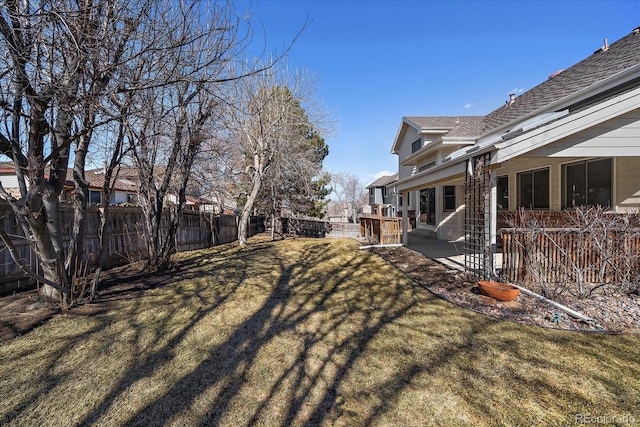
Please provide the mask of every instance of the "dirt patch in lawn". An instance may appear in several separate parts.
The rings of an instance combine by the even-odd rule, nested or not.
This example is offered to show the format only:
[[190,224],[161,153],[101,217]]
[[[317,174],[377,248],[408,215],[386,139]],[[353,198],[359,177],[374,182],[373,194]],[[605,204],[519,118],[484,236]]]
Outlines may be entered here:
[[640,333],[640,296],[632,294],[604,295],[599,294],[587,299],[579,299],[566,294],[556,301],[593,319],[595,322],[585,322],[572,317],[553,306],[537,298],[521,293],[514,301],[500,302],[481,294],[473,278],[462,272],[449,269],[415,251],[403,247],[401,248],[376,248],[371,250],[412,278],[415,282],[428,289],[440,297],[468,309],[494,317],[515,322],[537,325],[548,328],[555,328],[568,330]]
[[[78,316],[89,316],[108,311],[121,301],[137,297],[147,290],[163,285],[173,278],[182,267],[179,263],[175,263],[173,268],[164,273],[145,273],[141,271],[141,264],[132,264],[112,269],[104,273],[99,297],[93,302],[85,300],[65,311],[63,315]],[[62,313],[59,304],[43,300],[39,295],[37,290],[31,290],[0,297],[0,343],[4,342],[26,333],[50,319],[54,316]]]

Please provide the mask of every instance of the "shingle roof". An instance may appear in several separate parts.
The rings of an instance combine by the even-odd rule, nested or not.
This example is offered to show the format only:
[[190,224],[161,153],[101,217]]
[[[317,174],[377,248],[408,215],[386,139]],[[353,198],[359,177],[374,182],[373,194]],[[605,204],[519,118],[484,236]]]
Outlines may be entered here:
[[0,162],[0,172],[15,172],[15,166],[13,162]]
[[365,188],[377,187],[381,187],[389,184],[398,180],[399,176],[399,174],[397,173],[393,175],[383,176],[379,178],[371,184]]
[[424,129],[450,129],[445,136],[466,137],[464,136],[472,137],[477,136],[484,126],[483,124],[484,116],[431,116],[419,117],[405,117],[404,120],[412,123],[417,127]]
[[485,117],[481,116],[464,116],[459,118],[460,123],[445,135],[447,137],[474,137],[478,136],[484,127],[484,121]]
[[[85,176],[90,188],[97,189],[102,189],[104,181],[104,174],[103,169],[94,169],[85,171]],[[137,186],[131,181],[118,177],[115,182],[114,186],[114,190],[129,192],[134,193],[137,191]],[[67,168],[66,180],[67,182],[73,184],[73,168]]]
[[423,128],[453,128],[459,124],[459,117],[449,116],[416,117],[405,117],[405,120],[410,121],[418,127]]
[[612,44],[606,49],[600,49],[585,59],[548,79],[530,90],[515,98],[513,103],[504,105],[486,116],[481,134],[486,134],[497,128],[564,98],[634,66],[640,64],[640,31],[637,27],[633,32]]

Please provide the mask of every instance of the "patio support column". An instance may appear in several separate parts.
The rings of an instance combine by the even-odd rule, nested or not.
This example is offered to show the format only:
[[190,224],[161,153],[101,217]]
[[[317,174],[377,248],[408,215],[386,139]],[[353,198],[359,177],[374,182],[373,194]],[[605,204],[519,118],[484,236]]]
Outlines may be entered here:
[[408,221],[409,199],[409,192],[402,192],[401,195],[403,201],[402,224],[402,242],[403,246],[408,246]]
[[497,173],[493,168],[490,172],[490,184],[491,188],[490,193],[490,243],[490,249],[489,253],[490,259],[490,272],[493,276],[497,276],[496,271],[496,253],[497,231]]

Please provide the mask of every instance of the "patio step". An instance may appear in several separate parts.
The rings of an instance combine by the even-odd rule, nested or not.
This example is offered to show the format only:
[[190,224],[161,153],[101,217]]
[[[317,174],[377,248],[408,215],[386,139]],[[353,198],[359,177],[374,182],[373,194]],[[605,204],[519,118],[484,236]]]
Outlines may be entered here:
[[435,231],[431,230],[417,229],[413,229],[413,230],[410,234],[415,237],[427,239],[437,239],[437,234]]

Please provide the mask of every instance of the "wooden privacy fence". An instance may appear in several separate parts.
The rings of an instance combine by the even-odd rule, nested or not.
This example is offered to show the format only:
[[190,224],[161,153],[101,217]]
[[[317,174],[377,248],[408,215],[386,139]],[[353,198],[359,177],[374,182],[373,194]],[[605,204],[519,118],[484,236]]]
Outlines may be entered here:
[[339,223],[333,222],[329,223],[330,231],[327,237],[336,238],[354,238],[356,239],[360,237],[360,224],[356,223]]
[[285,234],[295,235],[309,237],[325,237],[330,230],[330,224],[326,221],[302,219],[283,217],[281,219],[282,229],[282,233]]
[[541,281],[547,283],[621,283],[636,282],[640,277],[640,229],[634,232],[610,230],[600,236],[594,235],[593,231],[588,231],[570,228],[548,228],[542,232],[514,229],[503,229],[501,234],[503,245],[502,278],[511,282],[525,284],[534,281]]
[[[137,207],[127,207],[111,206],[106,226],[110,235],[107,245],[106,269],[142,259],[146,251],[146,239],[144,231],[144,219],[142,210]],[[228,215],[214,215],[196,212],[184,211],[181,223],[176,235],[177,251],[184,251],[204,248],[237,240],[237,217]],[[38,259],[19,227],[12,211],[8,205],[0,203],[0,225],[12,238],[12,242],[20,258],[26,266],[41,273]],[[0,294],[31,285],[30,281],[17,265],[2,242],[0,240]],[[94,268],[98,255],[99,240],[97,234],[99,219],[98,207],[90,206],[87,213],[87,226],[85,238],[85,255],[89,268]],[[64,245],[69,245],[73,220],[73,207],[64,205],[61,210],[64,227]],[[263,217],[250,217],[249,236],[254,235],[265,230]]]
[[360,217],[360,235],[369,241],[376,244],[401,244],[401,230],[402,218],[388,217]]

